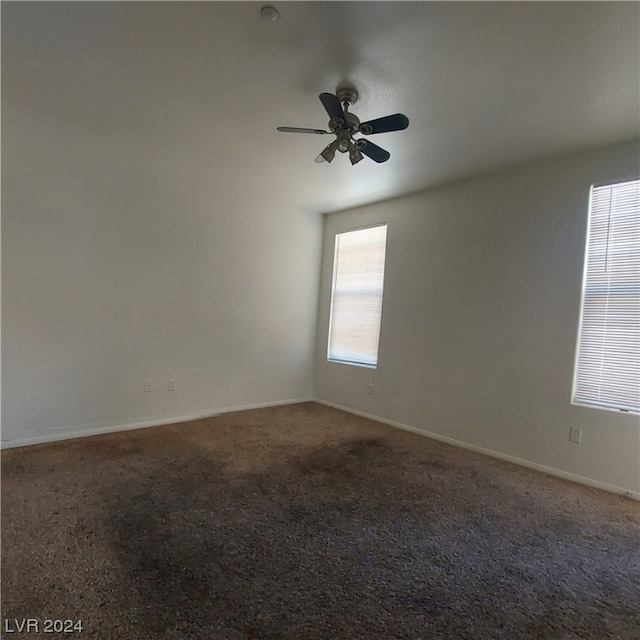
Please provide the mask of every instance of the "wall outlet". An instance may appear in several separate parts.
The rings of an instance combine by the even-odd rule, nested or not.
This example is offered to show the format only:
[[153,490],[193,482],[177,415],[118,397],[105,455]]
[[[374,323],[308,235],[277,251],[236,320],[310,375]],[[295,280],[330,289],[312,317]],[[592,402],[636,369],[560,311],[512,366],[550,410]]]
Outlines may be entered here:
[[176,380],[174,379],[169,379],[168,386],[168,391],[175,391],[176,389]]
[[374,393],[374,385],[372,384],[368,384],[367,386],[367,390],[369,395],[373,395]]
[[579,429],[571,427],[570,430],[569,441],[575,443],[581,443],[582,435],[582,429]]
[[152,380],[145,380],[144,383],[144,391],[147,392],[151,392],[152,390]]

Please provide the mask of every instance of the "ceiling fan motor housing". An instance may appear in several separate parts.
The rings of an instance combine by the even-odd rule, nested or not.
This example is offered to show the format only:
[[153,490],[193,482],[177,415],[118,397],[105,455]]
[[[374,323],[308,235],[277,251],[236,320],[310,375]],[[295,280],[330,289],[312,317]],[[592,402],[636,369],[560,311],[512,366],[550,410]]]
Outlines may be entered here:
[[344,118],[332,118],[329,123],[329,127],[332,132],[337,135],[341,131],[347,131],[352,135],[359,131],[360,127],[360,120],[356,115],[345,110],[344,114]]
[[355,133],[359,130],[360,126],[360,121],[358,117],[354,114],[347,111],[345,111],[345,119],[346,127],[352,132],[350,133]]

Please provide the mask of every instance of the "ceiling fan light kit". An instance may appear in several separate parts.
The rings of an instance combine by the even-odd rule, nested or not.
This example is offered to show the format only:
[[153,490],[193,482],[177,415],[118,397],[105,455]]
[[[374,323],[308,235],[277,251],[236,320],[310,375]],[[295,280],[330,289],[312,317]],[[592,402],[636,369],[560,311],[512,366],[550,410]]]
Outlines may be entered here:
[[355,139],[354,134],[359,133],[365,135],[404,130],[409,126],[409,119],[403,114],[398,113],[361,123],[358,117],[349,110],[358,100],[358,92],[354,86],[347,84],[342,84],[336,90],[336,94],[326,93],[320,93],[319,98],[330,119],[328,125],[330,131],[320,129],[293,127],[277,127],[278,131],[288,133],[309,133],[318,135],[329,134],[335,135],[336,139],[328,145],[315,159],[315,163],[332,162],[335,156],[335,152],[348,153],[351,164],[355,165],[363,159],[364,155],[378,163],[386,162],[390,157],[390,153],[364,138]]

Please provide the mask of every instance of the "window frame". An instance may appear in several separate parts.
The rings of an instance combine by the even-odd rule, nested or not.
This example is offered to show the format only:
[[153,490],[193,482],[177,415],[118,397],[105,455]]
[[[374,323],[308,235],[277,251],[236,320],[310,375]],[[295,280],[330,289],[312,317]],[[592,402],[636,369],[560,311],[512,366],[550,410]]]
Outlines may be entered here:
[[[388,221],[383,221],[361,226],[341,230],[333,232],[333,257],[331,283],[329,303],[329,318],[327,332],[326,361],[331,363],[356,367],[373,370],[377,369],[379,365],[380,341],[380,335],[382,327],[383,304],[384,292],[384,283],[386,272],[386,262],[388,230]],[[379,330],[378,337],[378,342],[376,346],[376,360],[375,364],[350,360],[340,359],[330,356],[331,346],[331,337],[334,318],[334,303],[336,279],[338,267],[338,237],[343,234],[351,233],[376,228],[385,226],[385,247],[383,268],[382,275],[382,289],[380,299]]]
[[574,364],[573,368],[570,405],[629,415],[640,415],[640,407],[637,409],[617,407],[614,403],[591,402],[576,399],[578,388],[578,374],[580,359],[580,350],[583,334],[585,311],[584,307],[587,296],[587,287],[589,259],[589,248],[591,236],[591,226],[593,213],[593,205],[594,193],[596,189],[621,185],[632,182],[638,182],[640,178],[629,178],[605,181],[592,184],[589,191],[586,232],[583,245],[585,249],[582,271],[581,292],[579,309],[578,328],[574,351]]

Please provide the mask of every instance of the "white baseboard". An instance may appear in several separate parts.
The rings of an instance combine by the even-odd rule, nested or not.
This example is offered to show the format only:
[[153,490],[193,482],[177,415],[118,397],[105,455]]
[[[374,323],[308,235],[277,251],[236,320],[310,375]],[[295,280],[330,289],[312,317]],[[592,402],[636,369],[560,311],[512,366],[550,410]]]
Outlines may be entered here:
[[145,428],[189,421],[217,416],[225,413],[305,402],[311,402],[314,398],[299,398],[227,407],[191,412],[186,414],[150,417],[145,418],[129,423],[116,422],[102,423],[96,423],[85,425],[60,427],[46,433],[12,439],[3,439],[0,443],[0,448],[4,449],[84,437]]
[[547,466],[506,454],[437,434],[429,431],[363,412],[316,398],[314,402],[378,422],[382,423],[430,438],[506,461],[554,476],[626,496],[640,501],[640,492],[633,491]]
[[545,473],[635,499],[640,501],[640,492],[629,490],[513,456],[461,441],[416,427],[370,414],[316,398],[299,398],[285,400],[234,406],[191,412],[179,415],[161,416],[145,418],[132,423],[98,423],[73,427],[61,427],[46,433],[12,439],[8,439],[0,441],[0,448],[4,449],[117,432],[152,427],[201,419],[232,412],[307,402],[311,401],[378,422],[420,435],[539,471]]

